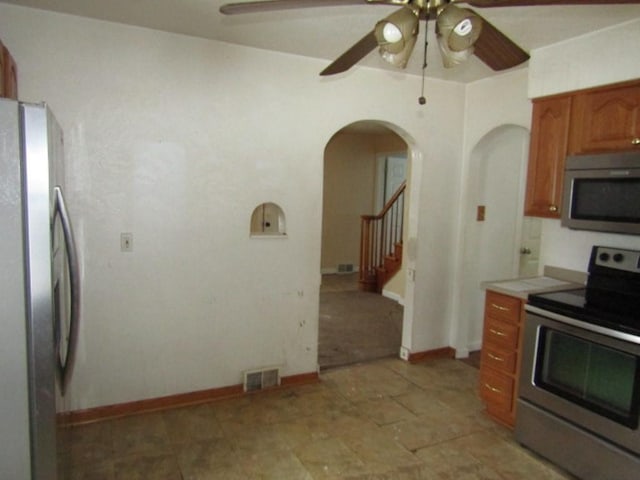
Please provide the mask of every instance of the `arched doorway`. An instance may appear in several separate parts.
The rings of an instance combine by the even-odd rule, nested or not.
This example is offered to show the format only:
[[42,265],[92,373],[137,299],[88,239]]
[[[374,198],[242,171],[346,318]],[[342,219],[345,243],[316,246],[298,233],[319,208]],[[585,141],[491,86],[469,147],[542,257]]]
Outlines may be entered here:
[[[404,157],[406,167],[409,150],[406,141],[382,122],[362,120],[337,131],[327,144],[324,158],[323,209],[321,263],[322,282],[320,300],[320,317],[318,354],[320,369],[399,354],[402,338],[403,306],[398,302],[404,299],[404,272],[393,279],[384,296],[358,290],[357,284],[360,249],[360,216],[375,214],[388,192],[398,181],[398,169]],[[394,178],[380,178],[393,170]]]
[[489,132],[476,144],[471,152],[467,188],[467,202],[465,207],[462,300],[460,320],[462,324],[460,330],[466,337],[465,342],[471,352],[481,347],[484,298],[483,281],[513,278],[518,276],[521,264],[520,246],[525,225],[530,231],[536,228],[526,223],[523,211],[526,164],[528,155],[529,133],[527,129],[514,125],[503,125]]

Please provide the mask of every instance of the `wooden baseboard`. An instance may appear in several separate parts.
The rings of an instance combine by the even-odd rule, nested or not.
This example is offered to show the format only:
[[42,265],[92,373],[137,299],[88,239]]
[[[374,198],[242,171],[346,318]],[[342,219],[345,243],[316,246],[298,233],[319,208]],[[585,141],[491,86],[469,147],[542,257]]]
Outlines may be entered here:
[[281,379],[281,387],[285,387],[303,385],[317,383],[320,381],[319,376],[317,372],[310,372],[307,373],[289,376],[283,377]]
[[423,361],[435,359],[450,358],[455,358],[456,350],[451,347],[445,347],[426,351],[410,353],[408,359],[409,363],[418,363]]
[[[240,397],[245,395],[242,384],[192,392],[123,403],[61,413],[57,413],[57,421],[59,426],[71,426],[91,423],[138,414],[147,413],[175,408],[195,405],[212,401]],[[319,382],[319,376],[317,372],[282,377],[280,386],[271,388],[263,391],[271,391],[281,388],[310,384]],[[258,394],[262,391],[250,393],[250,395]]]

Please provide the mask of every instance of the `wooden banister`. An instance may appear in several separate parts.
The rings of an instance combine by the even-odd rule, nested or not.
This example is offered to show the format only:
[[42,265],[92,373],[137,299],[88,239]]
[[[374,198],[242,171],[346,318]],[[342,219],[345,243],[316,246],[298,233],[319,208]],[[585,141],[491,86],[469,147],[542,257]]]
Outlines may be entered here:
[[380,276],[385,274],[385,257],[395,257],[397,245],[402,245],[404,210],[404,196],[407,182],[403,182],[397,190],[385,204],[378,215],[361,215],[361,234],[359,280],[361,289],[371,291],[381,291],[386,277],[381,280]]

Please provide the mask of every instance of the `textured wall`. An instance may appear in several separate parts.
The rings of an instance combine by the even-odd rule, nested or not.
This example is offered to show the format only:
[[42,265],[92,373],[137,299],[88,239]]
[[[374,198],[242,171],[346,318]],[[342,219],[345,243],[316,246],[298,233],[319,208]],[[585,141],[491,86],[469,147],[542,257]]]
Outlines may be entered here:
[[[85,408],[241,383],[243,369],[281,364],[285,375],[316,371],[323,162],[324,147],[336,131],[357,120],[381,119],[392,125],[414,149],[418,175],[411,198],[411,263],[418,271],[415,287],[420,301],[406,309],[405,345],[417,350],[447,346],[451,292],[447,289],[450,261],[440,253],[451,244],[459,186],[460,135],[455,127],[463,122],[463,88],[455,83],[427,81],[428,107],[417,105],[420,78],[361,68],[335,79],[318,78],[321,61],[1,4],[0,32],[18,63],[22,99],[49,102],[65,131],[71,209],[82,254],[84,315],[80,335],[78,360],[66,408]],[[287,239],[250,239],[249,226],[252,210],[265,200],[279,204],[286,215]],[[133,233],[133,252],[120,252],[120,232]]]

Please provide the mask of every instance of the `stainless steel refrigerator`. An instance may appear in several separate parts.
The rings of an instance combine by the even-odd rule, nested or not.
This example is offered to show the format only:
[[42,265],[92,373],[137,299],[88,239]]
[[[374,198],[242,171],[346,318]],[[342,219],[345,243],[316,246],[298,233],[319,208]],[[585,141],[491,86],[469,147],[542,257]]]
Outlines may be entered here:
[[77,254],[64,196],[63,145],[62,132],[49,108],[43,104],[29,104],[0,98],[0,327],[0,478],[10,480],[50,480],[58,478],[56,461],[56,411],[62,404],[71,377],[78,332],[80,289]]

